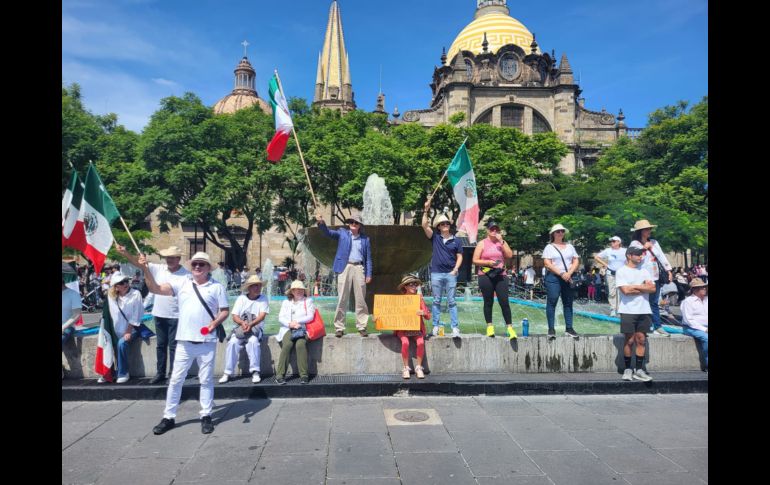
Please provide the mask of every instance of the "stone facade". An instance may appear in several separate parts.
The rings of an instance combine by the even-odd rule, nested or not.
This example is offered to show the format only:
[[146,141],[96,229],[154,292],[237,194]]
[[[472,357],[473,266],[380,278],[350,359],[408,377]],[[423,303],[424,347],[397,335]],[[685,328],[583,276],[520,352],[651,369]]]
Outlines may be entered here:
[[601,148],[611,145],[618,137],[625,134],[622,113],[617,118],[604,110],[597,112],[584,108],[580,96],[581,90],[574,78],[573,71],[565,54],[557,64],[554,53],[542,53],[533,35],[518,21],[508,16],[509,12],[504,0],[479,0],[475,18],[457,37],[449,51],[449,57],[444,53],[441,57],[442,66],[434,69],[431,86],[432,98],[430,108],[405,111],[401,122],[415,122],[427,127],[449,122],[451,115],[460,112],[465,114],[465,124],[487,123],[496,126],[514,127],[529,135],[552,130],[571,149],[561,162],[560,169],[566,173],[571,173],[595,161]]

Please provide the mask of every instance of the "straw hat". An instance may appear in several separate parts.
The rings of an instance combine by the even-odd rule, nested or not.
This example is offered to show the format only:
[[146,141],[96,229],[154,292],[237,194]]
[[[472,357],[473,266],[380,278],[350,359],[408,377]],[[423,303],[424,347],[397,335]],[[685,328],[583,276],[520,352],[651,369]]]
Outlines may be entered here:
[[243,292],[247,292],[250,286],[257,285],[263,285],[263,281],[257,276],[256,275],[252,275],[243,283],[241,288]]
[[437,228],[441,223],[448,222],[451,226],[452,221],[451,220],[447,218],[445,214],[441,214],[435,221],[434,223],[434,227]]
[[635,222],[634,227],[629,231],[634,232],[643,229],[649,228],[653,228],[657,227],[657,225],[653,225],[647,220],[642,219],[644,220],[639,220]]
[[569,231],[561,224],[557,223],[551,227],[549,231],[549,235],[554,233],[555,231],[559,230],[563,230],[566,232],[565,233]]
[[400,283],[397,287],[398,291],[402,291],[405,286],[411,283],[418,283],[419,285],[423,285],[420,279],[416,276],[411,274],[408,274],[403,277]]
[[303,282],[298,279],[293,281],[289,289],[287,289],[286,293],[287,297],[294,289],[301,289],[306,291],[304,292],[308,292]]
[[159,251],[160,256],[165,257],[180,257],[183,255],[182,251],[179,247],[175,246],[170,246],[169,248]]
[[703,279],[698,278],[694,278],[690,283],[690,288],[693,289],[695,288],[708,286],[709,285],[702,280]]

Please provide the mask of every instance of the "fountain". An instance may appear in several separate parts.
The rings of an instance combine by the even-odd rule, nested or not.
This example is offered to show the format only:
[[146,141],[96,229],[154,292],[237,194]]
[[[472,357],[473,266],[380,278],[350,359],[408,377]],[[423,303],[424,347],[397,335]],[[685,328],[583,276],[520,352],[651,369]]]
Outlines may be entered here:
[[[372,282],[367,287],[367,306],[372,313],[374,294],[398,294],[396,288],[404,274],[418,269],[430,263],[432,252],[431,243],[420,226],[403,226],[393,225],[392,205],[383,179],[375,174],[368,177],[364,192],[364,209],[362,215],[364,226],[363,232],[370,238],[373,264]],[[306,228],[304,243],[315,258],[328,267],[332,267],[338,242],[325,236],[318,227]],[[344,226],[329,226],[330,230]]]
[[262,294],[266,295],[269,302],[272,296],[273,276],[273,272],[274,266],[271,259],[267,258],[264,263],[262,269],[263,290]]

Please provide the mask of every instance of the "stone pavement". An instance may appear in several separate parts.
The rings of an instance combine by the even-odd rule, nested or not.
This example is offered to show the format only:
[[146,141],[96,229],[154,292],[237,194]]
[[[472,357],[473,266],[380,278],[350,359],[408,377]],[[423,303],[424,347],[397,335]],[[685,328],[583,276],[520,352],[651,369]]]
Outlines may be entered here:
[[[400,484],[587,484],[679,485],[708,483],[708,394],[646,394],[642,395],[596,395],[436,397],[323,398],[216,400],[213,434],[201,435],[197,401],[183,401],[177,417],[177,427],[158,437],[151,432],[162,416],[162,401],[62,401],[62,484],[285,484],[369,485]],[[396,420],[393,415],[402,410],[422,411],[429,420],[416,422]]]

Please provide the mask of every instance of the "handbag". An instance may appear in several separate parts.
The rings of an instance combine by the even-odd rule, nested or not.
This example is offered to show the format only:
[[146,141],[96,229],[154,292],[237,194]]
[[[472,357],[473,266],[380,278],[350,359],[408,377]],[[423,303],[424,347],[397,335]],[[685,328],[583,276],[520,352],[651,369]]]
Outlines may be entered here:
[[[655,258],[659,273],[658,277],[659,285],[663,285],[671,282],[668,277],[668,272],[660,261],[660,259],[651,249],[650,251]],[[654,249],[655,240],[649,239],[653,244]]]
[[[156,335],[143,323],[139,323],[141,324],[137,328],[136,326],[136,330],[140,335],[140,336],[144,341]],[[120,306],[116,302],[116,306],[123,317],[128,323],[129,320],[125,314]]]
[[[566,272],[568,270],[565,259],[564,259],[562,254],[556,246],[552,244],[552,247],[559,253],[563,263]],[[570,278],[569,285],[571,289],[576,289],[578,286],[578,282],[573,279],[574,278]]]
[[301,338],[306,338],[306,332],[303,326],[299,328],[291,330],[291,341],[295,341]]
[[[312,341],[325,336],[326,334],[324,322],[318,309],[316,307],[313,320],[306,324],[307,337],[309,341]],[[305,304],[305,310],[307,310],[306,303]]]
[[[212,321],[216,319],[213,314],[210,308],[206,304],[201,295],[198,289],[196,284],[192,281],[193,288],[199,300],[206,310],[211,317]],[[221,344],[226,338],[226,333],[221,323],[215,327],[217,338]]]

